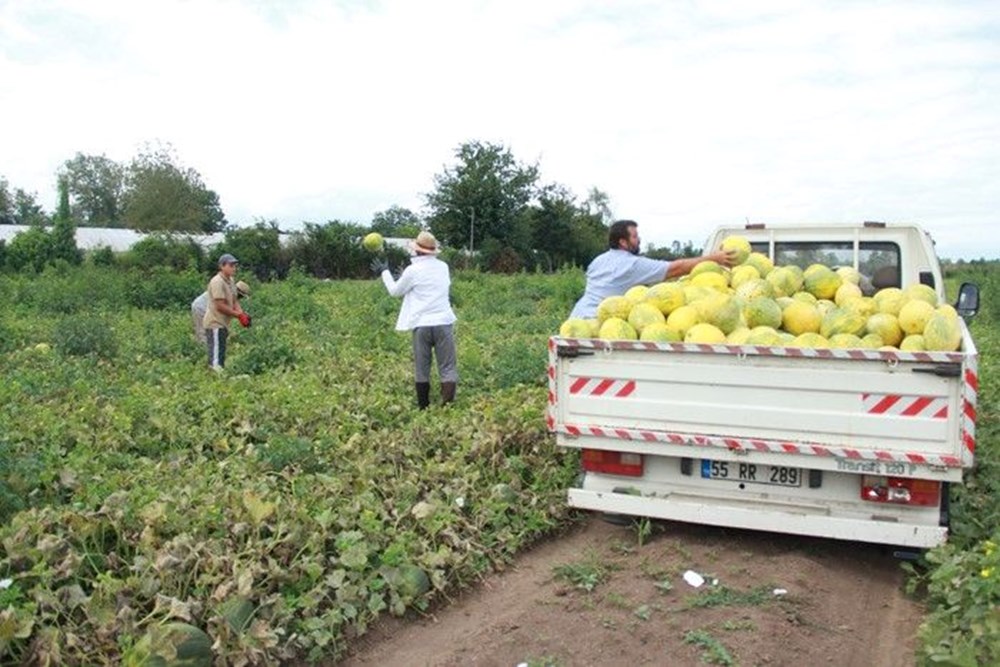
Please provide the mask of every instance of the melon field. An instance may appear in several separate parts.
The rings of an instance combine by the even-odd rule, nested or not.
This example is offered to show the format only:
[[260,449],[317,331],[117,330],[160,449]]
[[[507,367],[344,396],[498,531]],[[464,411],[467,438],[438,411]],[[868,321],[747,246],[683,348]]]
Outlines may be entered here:
[[[457,273],[453,282],[460,379],[457,403],[420,412],[414,409],[409,337],[393,330],[398,304],[377,281],[321,281],[294,274],[283,282],[257,284],[248,306],[254,326],[233,332],[225,374],[206,370],[203,347],[192,338],[188,303],[204,289],[204,276],[164,271],[134,273],[87,267],[32,276],[0,276],[0,644],[0,664],[145,664],[151,654],[242,664],[338,660],[378,617],[412,615],[440,602],[512,560],[524,548],[572,520],[563,496],[577,474],[576,455],[556,449],[544,425],[546,338],[556,332],[583,288],[582,272],[507,276]],[[983,286],[984,308],[972,327],[980,350],[979,465],[966,487],[953,490],[953,538],[909,578],[929,609],[921,634],[923,655],[970,665],[1000,655],[1000,553],[1000,448],[996,407],[1000,272],[986,265],[949,278],[952,294],[960,279],[972,277]]]

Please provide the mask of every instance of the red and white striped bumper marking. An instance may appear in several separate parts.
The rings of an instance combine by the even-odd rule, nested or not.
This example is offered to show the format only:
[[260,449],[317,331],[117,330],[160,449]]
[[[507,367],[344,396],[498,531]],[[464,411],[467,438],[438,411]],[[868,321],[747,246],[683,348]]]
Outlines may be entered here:
[[862,400],[863,407],[866,413],[876,415],[946,419],[948,415],[948,399],[943,397],[919,396],[914,396],[894,394],[876,394],[862,393]]
[[570,395],[595,396],[603,396],[621,398],[629,397],[635,390],[637,383],[633,380],[625,380],[605,378],[597,378],[579,377],[570,384],[569,391]]
[[822,457],[840,458],[858,461],[892,461],[936,465],[952,468],[962,467],[962,460],[958,457],[946,455],[928,455],[912,452],[899,452],[826,446],[815,443],[749,439],[633,429],[605,428],[589,425],[561,424],[552,429],[576,437],[587,436],[602,437],[626,440],[638,440],[706,448],[718,448],[733,451],[753,450],[763,452],[797,454],[809,454]]
[[962,439],[966,449],[968,462],[970,463],[975,452],[975,427],[977,415],[978,383],[978,374],[977,370],[978,360],[977,355],[972,355],[968,361],[964,377],[964,385],[962,415]]

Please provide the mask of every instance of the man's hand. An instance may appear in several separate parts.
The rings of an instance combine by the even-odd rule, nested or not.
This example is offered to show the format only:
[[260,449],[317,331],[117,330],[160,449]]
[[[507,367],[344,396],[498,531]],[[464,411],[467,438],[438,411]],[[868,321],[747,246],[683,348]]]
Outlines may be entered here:
[[736,264],[737,254],[736,250],[725,251],[721,249],[706,258],[726,267],[731,267]]
[[251,325],[251,319],[250,315],[245,312],[241,312],[237,317],[241,325],[245,328],[249,328]]
[[371,262],[370,266],[372,271],[376,276],[380,276],[383,272],[389,270],[389,265],[386,259],[382,258],[376,258]]

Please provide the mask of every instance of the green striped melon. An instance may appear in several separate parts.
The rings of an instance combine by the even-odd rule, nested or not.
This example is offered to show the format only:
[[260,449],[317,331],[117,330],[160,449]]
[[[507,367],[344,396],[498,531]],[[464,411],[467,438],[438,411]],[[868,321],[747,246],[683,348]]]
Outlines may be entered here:
[[774,265],[771,259],[765,254],[757,252],[752,252],[746,259],[745,264],[754,267],[762,278],[765,278],[774,269]]
[[909,301],[900,309],[898,317],[899,324],[903,331],[908,334],[922,334],[929,320],[935,313],[935,307],[923,300],[918,299],[914,299]]
[[832,270],[824,266],[819,266],[819,268],[805,273],[804,284],[805,290],[819,299],[833,299],[843,282],[842,278]]
[[123,657],[123,664],[127,667],[211,667],[214,659],[211,638],[198,627],[176,621],[151,627]]
[[624,296],[610,296],[601,301],[597,310],[597,319],[602,323],[611,318],[617,318],[622,320],[626,320],[631,309],[632,305],[631,301]]
[[616,317],[611,317],[604,321],[601,325],[598,335],[599,338],[607,340],[638,340],[638,334],[633,326],[623,319]]
[[904,333],[900,327],[897,318],[893,315],[886,313],[877,313],[870,316],[866,323],[866,331],[878,335],[882,340],[884,345],[898,346],[904,337]]
[[675,282],[671,283],[664,282],[654,285],[646,292],[645,301],[654,305],[665,315],[668,315],[676,309],[684,305],[686,301],[684,290],[682,286]]
[[837,334],[846,333],[860,336],[865,332],[866,318],[860,314],[845,308],[834,308],[825,315],[821,323],[819,333],[828,339]]
[[680,331],[671,327],[665,323],[655,323],[643,328],[639,339],[643,341],[668,342],[679,342],[683,340],[683,336]]
[[783,318],[781,307],[772,299],[764,297],[760,297],[752,300],[743,308],[743,316],[746,323],[747,327],[752,328],[763,325],[775,328],[781,327]]
[[630,311],[627,321],[640,335],[646,326],[656,324],[665,324],[665,317],[658,307],[651,303],[637,303]]
[[926,349],[933,351],[956,351],[960,348],[962,340],[962,333],[959,319],[950,317],[937,311],[929,319],[923,331],[923,335]]
[[838,333],[829,337],[829,344],[831,348],[840,349],[858,348],[863,347],[861,338],[854,334],[848,333]]

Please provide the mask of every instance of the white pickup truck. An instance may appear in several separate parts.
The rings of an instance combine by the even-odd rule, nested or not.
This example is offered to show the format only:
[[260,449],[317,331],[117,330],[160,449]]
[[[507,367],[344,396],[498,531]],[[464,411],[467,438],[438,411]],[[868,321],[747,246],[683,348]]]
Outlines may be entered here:
[[[914,547],[933,547],[948,537],[948,484],[962,482],[963,472],[974,464],[978,353],[963,320],[963,342],[959,352],[913,352],[861,349],[819,349],[717,344],[662,343],[554,337],[549,340],[549,389],[547,422],[559,445],[580,448],[583,473],[580,484],[567,492],[570,506],[608,513]],[[781,227],[758,225],[717,229],[705,245],[716,248],[725,236],[739,234],[778,265],[819,263],[855,267],[878,288],[925,283],[945,298],[943,279],[930,236],[915,225],[866,224]],[[975,285],[963,285],[956,306],[964,317],[975,314],[979,296]]]

